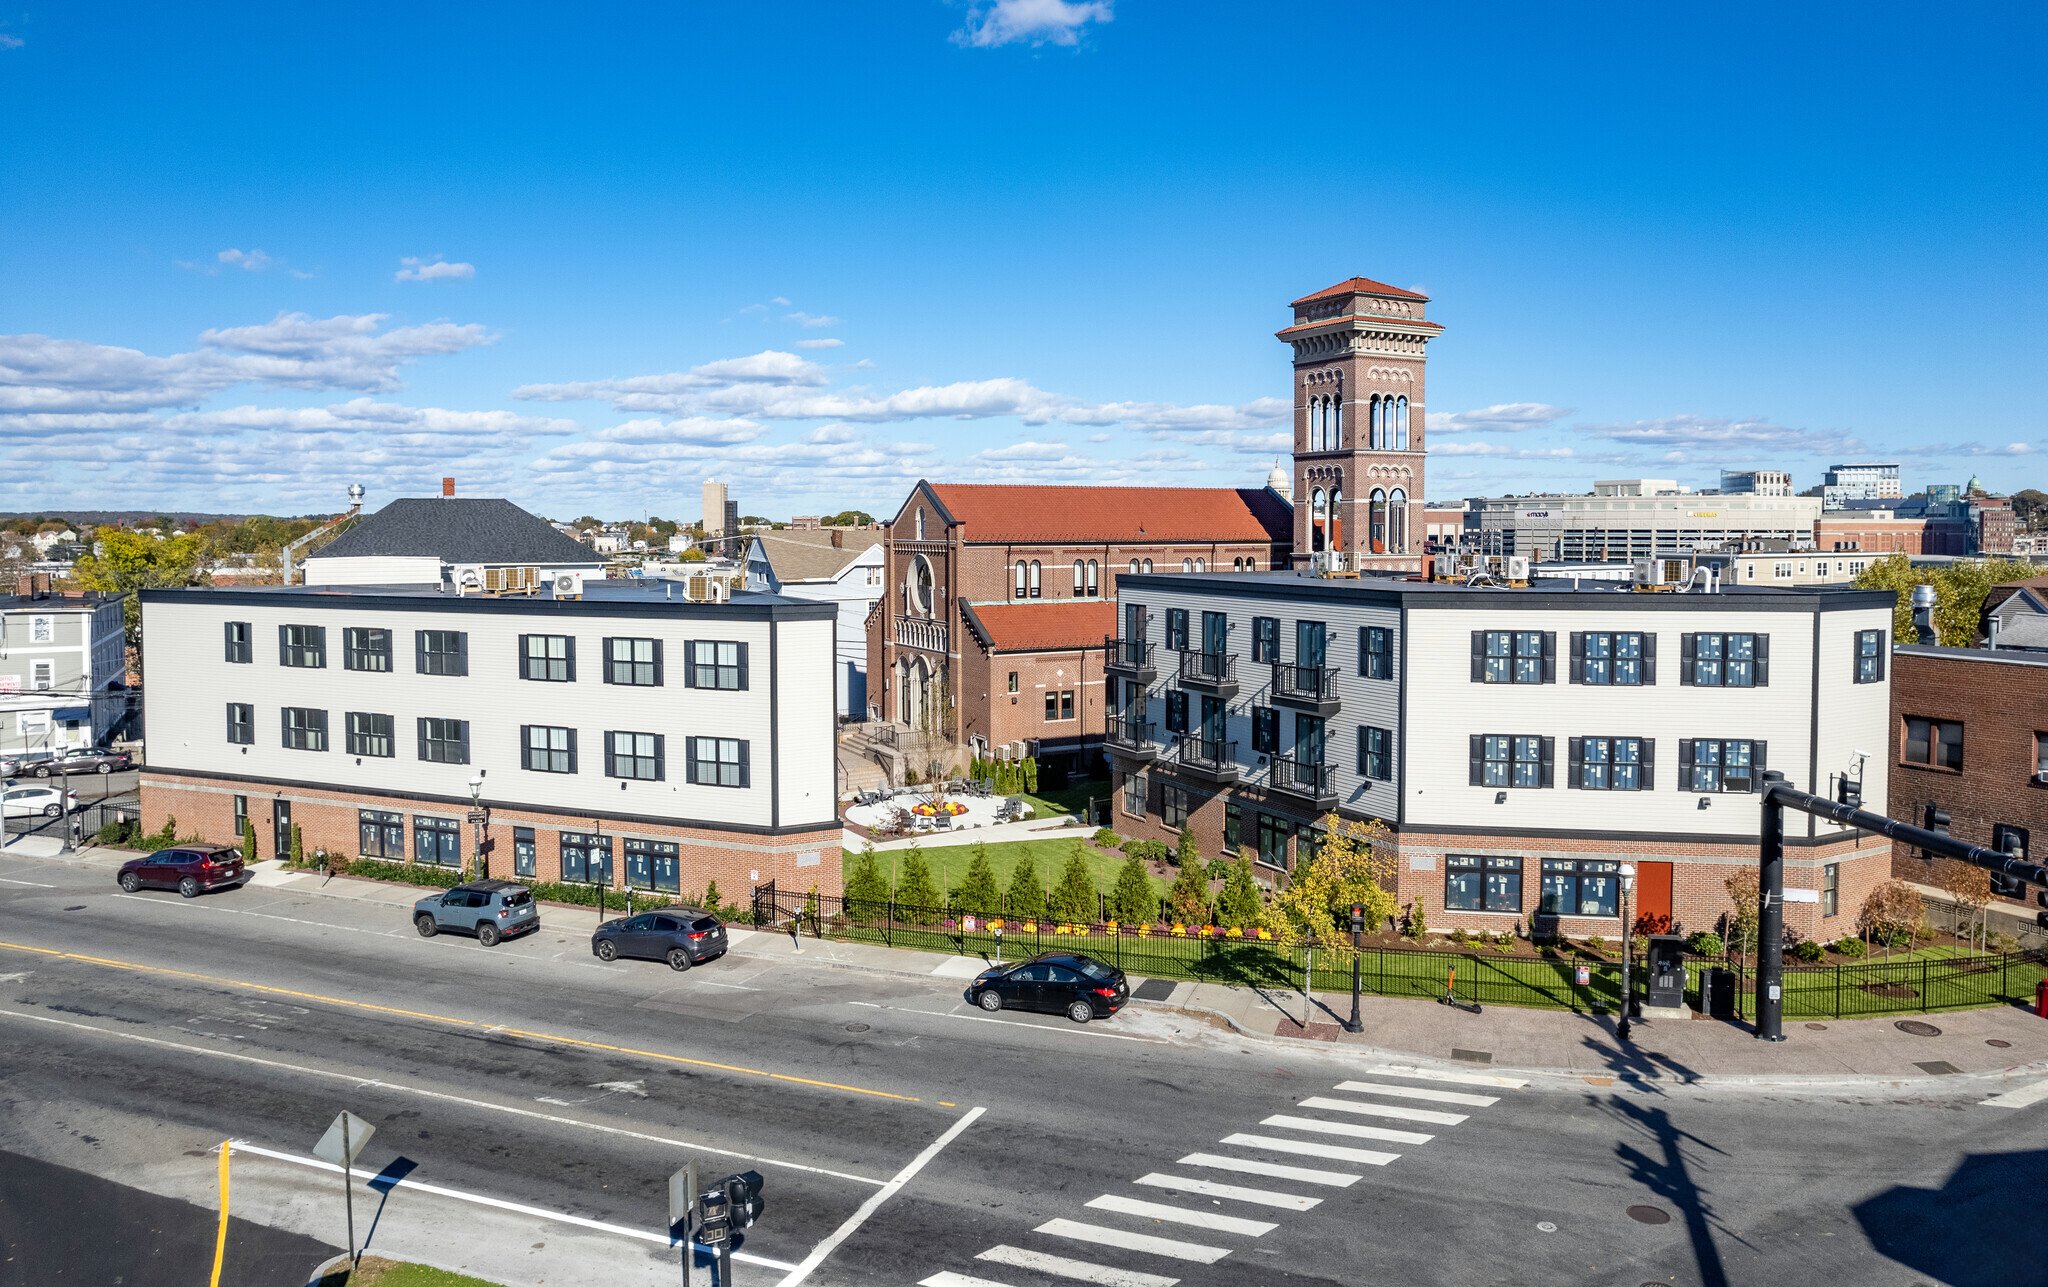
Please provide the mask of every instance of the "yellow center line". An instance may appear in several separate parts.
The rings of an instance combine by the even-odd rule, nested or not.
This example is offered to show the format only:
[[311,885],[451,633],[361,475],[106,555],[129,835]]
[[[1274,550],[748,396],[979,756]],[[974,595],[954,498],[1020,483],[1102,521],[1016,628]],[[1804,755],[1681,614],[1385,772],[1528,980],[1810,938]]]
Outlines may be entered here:
[[29,953],[52,958],[239,989],[335,1007],[406,1018],[559,1045],[626,1054],[642,1058],[854,1094],[910,1103],[924,1103],[922,1097],[832,1082],[754,1068],[556,1034],[519,1029],[483,1021],[382,1005],[348,998],[335,997],[229,977],[87,955],[50,948],[0,941],[0,949]]

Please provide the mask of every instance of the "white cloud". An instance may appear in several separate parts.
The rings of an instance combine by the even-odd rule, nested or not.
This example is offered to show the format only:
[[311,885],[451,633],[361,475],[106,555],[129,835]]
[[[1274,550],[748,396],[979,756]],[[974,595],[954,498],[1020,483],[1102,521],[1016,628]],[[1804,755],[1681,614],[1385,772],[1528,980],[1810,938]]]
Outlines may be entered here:
[[468,262],[449,262],[437,255],[432,261],[421,257],[406,257],[401,260],[401,267],[394,275],[394,280],[400,282],[412,281],[423,282],[442,280],[466,280],[475,278],[475,267]]
[[2024,457],[2038,454],[2039,448],[2034,444],[2022,441],[1988,445],[1973,440],[1956,443],[1938,443],[1883,449],[1886,455],[1917,457]]
[[1491,405],[1470,411],[1446,413],[1427,413],[1426,419],[1427,430],[1432,433],[1455,433],[1477,431],[1516,432],[1548,426],[1571,414],[1571,409],[1536,402],[1522,402]]
[[785,319],[796,323],[803,328],[824,328],[839,325],[843,319],[834,316],[813,314],[799,310],[785,314]]
[[841,339],[828,337],[799,340],[795,342],[795,347],[812,350],[837,348],[843,346],[845,341]]
[[768,302],[769,305],[781,307],[789,307],[792,301],[786,297],[779,295],[771,298]]
[[1082,29],[1091,22],[1108,24],[1112,19],[1112,0],[995,0],[971,5],[965,25],[953,35],[954,42],[981,49],[1019,42],[1072,46],[1078,43]]
[[575,382],[534,384],[517,387],[512,394],[517,399],[547,401],[609,401],[616,410],[625,412],[702,410],[711,391],[749,386],[778,387],[815,387],[827,382],[823,368],[793,353],[766,350],[750,356],[709,362],[682,372]]
[[15,49],[23,47],[25,42],[20,38],[6,33],[0,33],[0,49]]
[[255,249],[245,252],[237,248],[231,248],[217,252],[217,262],[223,265],[232,265],[251,272],[260,272],[274,264],[274,259],[261,249]]
[[1584,433],[1624,443],[1668,447],[1681,451],[1694,448],[1711,448],[1768,451],[1773,453],[1796,452],[1819,455],[1866,450],[1862,442],[1839,431],[1792,428],[1759,418],[1731,418],[1682,415],[1617,424],[1582,426]]
[[1449,443],[1431,444],[1430,455],[1480,457],[1529,460],[1573,458],[1576,454],[1570,446],[1545,449],[1515,448],[1496,443],[1477,441],[1454,441]]

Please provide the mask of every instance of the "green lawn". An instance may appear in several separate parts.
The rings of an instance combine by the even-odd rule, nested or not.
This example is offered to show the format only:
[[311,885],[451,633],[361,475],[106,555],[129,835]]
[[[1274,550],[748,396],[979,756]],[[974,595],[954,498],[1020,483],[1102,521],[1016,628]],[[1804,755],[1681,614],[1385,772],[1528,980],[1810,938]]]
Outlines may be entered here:
[[1088,801],[1092,799],[1108,799],[1113,787],[1107,778],[1076,782],[1060,788],[1024,794],[1020,797],[1034,806],[1036,818],[1056,817],[1066,814],[1082,814]]
[[[1101,852],[1085,842],[1093,829],[1076,827],[1056,838],[987,843],[985,847],[1002,889],[1007,889],[1016,863],[1028,854],[1033,859],[1039,877],[1049,889],[1055,884],[1071,854],[1076,840],[1082,840],[1084,853],[1101,891],[1112,891],[1123,858],[1121,854]],[[975,843],[919,846],[939,888],[949,890],[961,884],[976,849]],[[893,888],[905,849],[879,851],[877,858]],[[1165,885],[1155,880],[1163,895]],[[846,854],[843,858],[850,859],[858,854]]]
[[498,1287],[485,1280],[416,1264],[400,1262],[365,1255],[352,1274],[345,1267],[322,1278],[317,1287]]

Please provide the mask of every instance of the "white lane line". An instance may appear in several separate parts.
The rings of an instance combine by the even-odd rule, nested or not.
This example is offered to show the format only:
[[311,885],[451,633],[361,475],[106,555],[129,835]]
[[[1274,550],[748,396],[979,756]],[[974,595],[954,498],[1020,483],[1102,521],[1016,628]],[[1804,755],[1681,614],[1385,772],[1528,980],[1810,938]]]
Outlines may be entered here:
[[871,1195],[835,1230],[813,1248],[811,1252],[780,1281],[778,1287],[798,1287],[846,1239],[859,1229],[881,1205],[905,1186],[946,1147],[987,1111],[978,1105],[968,1111],[875,1193]]
[[1366,1067],[1360,1070],[1367,1075],[1393,1077],[1440,1082],[1449,1084],[1498,1087],[1510,1089],[1522,1089],[1529,1084],[1527,1080],[1504,1075],[1431,1070],[1410,1065],[1385,1064]]
[[1037,1227],[1033,1232],[1204,1264],[1213,1264],[1230,1254],[1229,1249],[1134,1233],[1062,1218],[1057,1218]]
[[1335,1187],[1348,1187],[1363,1178],[1356,1174],[1312,1168],[1300,1167],[1198,1152],[1179,1158],[1176,1165],[1198,1166]]
[[1113,1195],[1103,1195],[1084,1204],[1090,1208],[1161,1221],[1198,1226],[1221,1232],[1258,1237],[1278,1227],[1275,1223],[1224,1215]]
[[620,1136],[687,1150],[720,1155],[763,1165],[806,1172],[880,1187],[886,1182],[864,1176],[740,1152],[691,1140],[674,1138],[398,1083],[390,1083],[330,1069],[303,1066],[233,1051],[216,1050],[135,1033],[107,1029],[84,1023],[0,1008],[0,1017],[11,1017],[71,1028],[101,1036],[129,1040],[191,1054],[257,1065],[265,1068],[342,1081],[359,1087],[391,1091],[567,1126],[601,1134]]
[[2024,1108],[2048,1099],[2048,1079],[2035,1084],[2010,1091],[1980,1102],[1980,1106],[1989,1106],[2011,1108]]
[[1099,1287],[1175,1287],[1179,1280],[1173,1277],[1107,1266],[999,1244],[980,1253],[977,1259],[1095,1284]]
[[1162,1039],[1099,1031],[1092,1028],[1069,1024],[1063,1027],[975,1015],[932,1011],[916,1008],[854,1001],[845,1004],[867,1008],[875,1008],[934,1017],[1021,1027],[1037,1031],[1132,1041],[1148,1044],[1170,1044]]
[[1409,1108],[1404,1106],[1314,1096],[1299,1102],[1299,1107],[1447,1126],[1454,1126],[1468,1119],[1466,1114]]
[[23,886],[50,889],[56,886],[40,882],[26,881],[7,878],[0,878],[0,883]]
[[1221,1144],[1316,1157],[1328,1160],[1353,1162],[1368,1165],[1386,1165],[1397,1159],[1400,1154],[1322,1144],[1317,1142],[1237,1133],[1222,1139]]
[[[419,1181],[408,1175],[389,1181],[390,1186],[503,1210],[522,1215],[564,1223],[666,1246],[672,1243],[670,1235],[618,1225]],[[336,1174],[342,1173],[342,1168],[320,1159],[301,1156],[254,1145],[232,1139],[228,1146],[233,1153],[249,1154]],[[790,1264],[741,1251],[733,1251],[732,1258],[775,1269],[791,1270]],[[371,1172],[358,1169],[357,1174],[365,1184],[377,1177]]]
[[1379,1095],[1384,1097],[1453,1104],[1474,1107],[1487,1107],[1499,1102],[1499,1097],[1494,1096],[1356,1081],[1344,1081],[1334,1088],[1341,1092]]
[[1320,1204],[1322,1199],[1221,1183],[1202,1179],[1152,1173],[1135,1180],[1136,1184],[1296,1211],[1307,1211]]
[[942,1270],[919,1281],[919,1287],[1007,1287],[1007,1285],[984,1279]]
[[1261,1120],[1261,1125],[1357,1138],[1409,1144],[1423,1144],[1433,1139],[1433,1135],[1360,1125],[1287,1115],[1274,1115]]

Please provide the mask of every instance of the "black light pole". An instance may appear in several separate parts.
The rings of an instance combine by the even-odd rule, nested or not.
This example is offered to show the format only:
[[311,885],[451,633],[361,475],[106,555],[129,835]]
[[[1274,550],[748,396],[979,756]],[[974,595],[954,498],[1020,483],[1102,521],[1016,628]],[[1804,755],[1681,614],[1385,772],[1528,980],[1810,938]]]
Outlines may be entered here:
[[1763,797],[1759,849],[1759,940],[1755,1008],[1757,1016],[1755,1038],[1772,1042],[1782,1042],[1783,868],[1784,850],[1784,806],[1773,790],[1788,783],[1784,774],[1767,770],[1762,776]]
[[1631,1040],[1631,1019],[1632,995],[1631,962],[1633,942],[1633,927],[1629,918],[1630,902],[1635,876],[1635,869],[1632,864],[1622,864],[1619,872],[1621,918],[1623,935],[1622,948],[1621,1000],[1616,1036],[1621,1041]]
[[1365,909],[1363,905],[1354,903],[1350,908],[1350,925],[1353,953],[1352,976],[1352,1008],[1346,1031],[1354,1035],[1362,1033],[1361,998],[1361,946],[1360,937],[1365,923]]
[[475,829],[475,876],[480,879],[487,876],[485,849],[485,834],[490,811],[481,803],[481,793],[484,783],[481,770],[469,780],[468,785],[472,800],[472,808],[467,816]]

